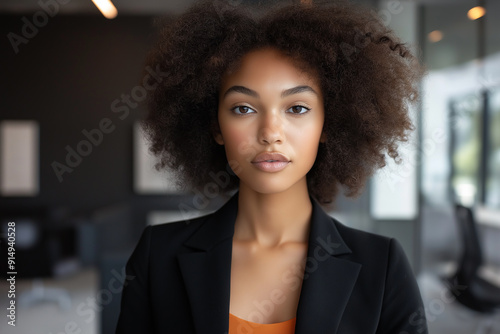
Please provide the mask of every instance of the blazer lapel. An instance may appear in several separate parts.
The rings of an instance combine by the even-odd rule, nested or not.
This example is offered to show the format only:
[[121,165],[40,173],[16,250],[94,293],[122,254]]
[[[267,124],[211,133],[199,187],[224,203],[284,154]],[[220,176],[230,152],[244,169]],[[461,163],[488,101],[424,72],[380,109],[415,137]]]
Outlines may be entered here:
[[[311,196],[313,206],[306,264],[298,307],[295,334],[316,334],[335,333],[338,327],[358,275],[361,265],[336,256],[352,253],[341,237],[332,219]],[[232,240],[238,205],[238,192],[231,199],[212,215],[206,221],[184,244],[190,251],[178,255],[178,260],[185,283],[191,307],[196,333],[227,333],[229,320],[230,278],[232,251]]]
[[183,244],[190,248],[190,252],[180,254],[177,256],[189,299],[196,333],[228,334],[230,304],[230,275],[232,252],[232,239],[234,232],[234,224],[237,216],[238,198],[237,192],[229,201],[213,214],[209,216],[206,222]]
[[335,226],[333,218],[329,216],[315,200],[311,197],[313,208],[308,246],[308,253],[298,307],[295,331],[296,334],[317,334],[336,333],[346,306],[361,268],[360,264],[337,257],[337,256],[351,253]]

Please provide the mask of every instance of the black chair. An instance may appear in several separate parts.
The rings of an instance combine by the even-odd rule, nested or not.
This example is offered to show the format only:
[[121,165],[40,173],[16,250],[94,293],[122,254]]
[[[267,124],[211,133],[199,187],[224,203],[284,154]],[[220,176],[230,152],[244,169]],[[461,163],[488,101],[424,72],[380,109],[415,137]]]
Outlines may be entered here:
[[455,296],[457,301],[473,310],[484,313],[491,313],[500,307],[500,287],[485,279],[479,276],[480,269],[484,264],[482,248],[477,226],[471,209],[456,203],[455,209],[456,219],[462,243],[462,252],[459,264],[457,270],[453,276],[449,279],[452,286],[450,290]]

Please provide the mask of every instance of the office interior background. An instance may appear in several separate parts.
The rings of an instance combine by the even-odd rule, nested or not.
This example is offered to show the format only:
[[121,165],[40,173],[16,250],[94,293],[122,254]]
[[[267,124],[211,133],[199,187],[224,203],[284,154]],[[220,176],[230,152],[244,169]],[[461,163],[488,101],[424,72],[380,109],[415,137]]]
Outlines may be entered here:
[[[145,226],[205,214],[218,208],[225,200],[220,190],[197,192],[176,189],[168,174],[156,172],[137,123],[145,114],[143,76],[145,56],[155,37],[155,17],[174,17],[187,9],[194,0],[114,0],[117,12],[108,18],[89,0],[1,0],[0,5],[0,214],[1,234],[0,333],[113,333],[117,318],[125,263]],[[372,177],[361,196],[351,199],[340,196],[329,213],[346,225],[397,238],[403,246],[417,276],[431,333],[500,333],[500,310],[495,302],[500,300],[500,126],[500,2],[492,0],[359,0],[379,14],[419,56],[429,70],[421,84],[421,103],[411,111],[417,128],[409,142],[400,148],[405,160],[400,164],[391,163]],[[16,224],[16,263],[24,269],[15,276],[16,328],[8,324],[11,282],[7,281],[9,221]],[[274,1],[241,0],[230,2],[235,6],[245,2],[266,4]],[[463,281],[456,285],[457,272]]]

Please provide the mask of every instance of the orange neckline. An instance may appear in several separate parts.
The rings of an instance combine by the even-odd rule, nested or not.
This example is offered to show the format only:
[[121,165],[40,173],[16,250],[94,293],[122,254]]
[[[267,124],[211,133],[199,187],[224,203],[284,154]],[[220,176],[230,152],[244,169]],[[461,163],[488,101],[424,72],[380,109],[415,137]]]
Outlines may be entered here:
[[230,315],[238,319],[238,320],[246,322],[252,324],[256,326],[267,326],[278,325],[282,325],[296,320],[296,317],[290,319],[282,322],[273,323],[269,324],[265,324],[252,322],[241,318],[231,313],[229,313]]

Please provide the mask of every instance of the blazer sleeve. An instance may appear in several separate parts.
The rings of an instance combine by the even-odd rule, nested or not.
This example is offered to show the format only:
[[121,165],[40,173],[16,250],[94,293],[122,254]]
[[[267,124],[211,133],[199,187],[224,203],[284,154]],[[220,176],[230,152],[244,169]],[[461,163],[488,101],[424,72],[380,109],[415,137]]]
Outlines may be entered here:
[[377,332],[379,334],[427,334],[428,331],[424,308],[419,288],[410,265],[400,244],[396,239],[391,239],[389,249],[389,260],[387,270],[381,317]]
[[151,333],[151,329],[149,293],[148,283],[149,281],[148,273],[149,269],[149,259],[151,235],[152,226],[148,226],[144,230],[136,247],[126,264],[126,279],[123,287],[121,301],[121,308],[116,330],[115,334],[142,333]]

